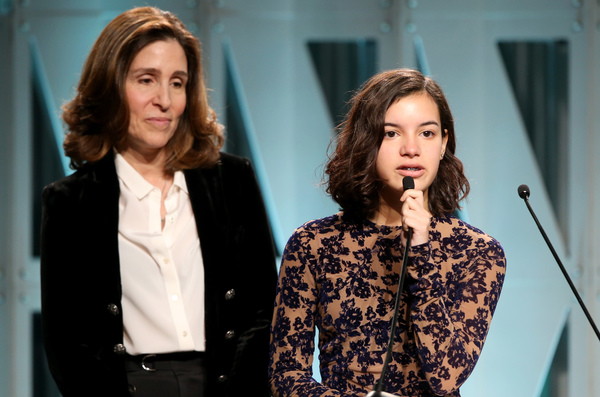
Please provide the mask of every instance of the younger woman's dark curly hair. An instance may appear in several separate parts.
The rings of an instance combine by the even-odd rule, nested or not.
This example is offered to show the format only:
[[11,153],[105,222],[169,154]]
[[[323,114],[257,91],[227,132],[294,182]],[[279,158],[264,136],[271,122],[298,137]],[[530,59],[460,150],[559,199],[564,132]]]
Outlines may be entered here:
[[75,98],[64,106],[63,119],[68,129],[64,144],[65,154],[71,158],[71,167],[77,169],[101,159],[115,147],[118,151],[124,145],[129,127],[129,109],[125,92],[125,80],[132,61],[143,48],[156,41],[174,40],[180,44],[186,54],[188,70],[188,81],[186,85],[186,106],[173,136],[166,146],[169,152],[165,169],[172,171],[201,167],[209,167],[217,163],[220,149],[225,141],[214,112],[208,103],[202,68],[200,43],[174,14],[152,7],[138,7],[120,14],[107,25],[96,41],[84,66]]
[[463,170],[463,164],[455,155],[456,142],[453,119],[447,100],[438,84],[418,71],[410,69],[397,69],[379,73],[368,80],[350,102],[351,108],[344,121],[338,128],[337,144],[325,167],[326,190],[348,215],[367,217],[377,208],[380,202],[379,190],[383,187],[383,183],[378,176],[376,166],[379,149],[383,140],[385,115],[389,107],[402,98],[417,93],[427,93],[434,101],[439,109],[442,133],[448,136],[447,146],[436,177],[428,191],[429,211],[435,216],[452,213],[459,208],[459,202],[468,195],[470,187]]

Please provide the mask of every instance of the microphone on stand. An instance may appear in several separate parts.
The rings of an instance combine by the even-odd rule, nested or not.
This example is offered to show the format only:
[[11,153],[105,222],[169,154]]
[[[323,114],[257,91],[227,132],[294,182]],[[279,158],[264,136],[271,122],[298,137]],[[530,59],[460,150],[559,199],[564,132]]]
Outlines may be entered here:
[[[407,236],[400,276],[397,295],[396,294],[395,306],[391,326],[389,340],[385,360],[382,369],[381,375],[375,386],[374,390],[368,393],[365,397],[395,397],[394,395],[383,391],[383,381],[391,356],[396,326],[398,320],[399,310],[404,281],[408,264],[408,253],[410,248],[413,230],[410,226],[408,229]],[[404,191],[414,189],[414,179],[410,176],[403,177],[403,187]]]
[[551,243],[534,212],[529,202],[530,191],[528,185],[523,184],[518,187],[518,194],[523,199],[533,218],[544,239],[555,259],[560,269],[567,281],[570,287],[586,316],[598,339],[600,340],[600,333],[598,329],[573,283]]

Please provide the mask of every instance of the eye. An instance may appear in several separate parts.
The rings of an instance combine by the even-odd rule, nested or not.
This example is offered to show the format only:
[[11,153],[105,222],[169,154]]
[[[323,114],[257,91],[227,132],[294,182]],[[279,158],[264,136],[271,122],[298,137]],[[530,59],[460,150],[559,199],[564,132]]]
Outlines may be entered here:
[[147,85],[152,83],[152,79],[149,77],[141,77],[143,78],[139,78],[138,81],[140,84]]
[[397,136],[397,134],[396,132],[392,130],[389,130],[384,132],[384,137],[388,138],[392,138],[396,136]]
[[185,83],[179,80],[176,80],[171,83],[172,86],[178,89],[185,87]]
[[436,134],[435,132],[430,130],[426,130],[421,133],[425,138],[429,138],[435,136]]

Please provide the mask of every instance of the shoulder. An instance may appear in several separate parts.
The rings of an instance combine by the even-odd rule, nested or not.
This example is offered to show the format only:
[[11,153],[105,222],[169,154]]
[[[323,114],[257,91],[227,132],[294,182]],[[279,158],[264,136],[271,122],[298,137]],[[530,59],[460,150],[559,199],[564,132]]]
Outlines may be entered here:
[[111,200],[118,199],[119,191],[119,183],[112,153],[95,163],[85,165],[72,174],[51,183],[44,188],[42,195],[44,208],[61,207],[69,211],[74,210],[74,206],[82,206],[99,204],[104,205]]
[[218,160],[213,164],[198,167],[194,168],[184,169],[184,173],[208,173],[220,170],[237,170],[247,168],[252,170],[252,165],[250,160],[248,158],[224,152],[220,152]]
[[251,162],[248,158],[242,157],[235,155],[221,152],[218,162],[212,166],[184,170],[187,179],[198,179],[209,181],[216,179],[220,179],[224,183],[228,185],[237,185],[250,179],[255,179],[254,172]]
[[312,220],[307,222],[295,229],[288,241],[287,250],[293,250],[299,247],[308,248],[312,250],[316,250],[320,247],[327,246],[331,244],[337,244],[344,240],[351,238],[362,230],[362,226],[346,219],[341,212],[326,217]]
[[310,244],[317,240],[321,235],[329,233],[332,230],[339,224],[340,220],[339,214],[335,214],[330,216],[318,219],[315,219],[307,222],[295,229],[288,241],[288,245],[296,245],[300,241]]
[[117,183],[116,172],[112,156],[109,158],[105,158],[95,163],[85,165],[73,173],[55,181],[44,187],[44,194],[56,193],[57,194],[71,194],[79,191],[91,184],[101,183],[106,181],[113,180]]
[[73,173],[55,181],[46,186],[46,188],[51,187],[59,188],[62,187],[74,187],[89,182],[104,182],[112,179],[116,179],[116,169],[112,152],[110,152],[105,157],[98,161],[93,163],[87,163],[73,172]]
[[248,158],[235,155],[223,152],[221,152],[220,155],[219,165],[225,170],[234,169],[252,169],[252,165],[251,162]]
[[296,261],[304,263],[313,263],[319,255],[319,248],[326,244],[327,239],[335,230],[339,229],[341,222],[341,218],[339,214],[335,214],[330,216],[318,219],[311,220],[296,228],[288,240],[282,256],[287,266]]
[[491,236],[476,227],[471,225],[465,221],[462,220],[453,215],[446,215],[444,216],[432,218],[431,227],[442,234],[442,237],[447,234],[455,234],[457,233],[469,235],[475,237],[480,237],[488,240],[495,240]]
[[440,243],[441,247],[448,250],[456,249],[457,250],[465,250],[469,249],[478,251],[485,254],[486,256],[500,260],[504,260],[505,254],[500,242],[490,235],[462,220],[452,215],[433,218],[431,222],[433,238]]
[[338,230],[342,227],[344,223],[340,212],[326,217],[312,220],[305,223],[296,229],[294,233],[295,234],[309,233],[314,234],[321,234],[328,233],[334,230]]

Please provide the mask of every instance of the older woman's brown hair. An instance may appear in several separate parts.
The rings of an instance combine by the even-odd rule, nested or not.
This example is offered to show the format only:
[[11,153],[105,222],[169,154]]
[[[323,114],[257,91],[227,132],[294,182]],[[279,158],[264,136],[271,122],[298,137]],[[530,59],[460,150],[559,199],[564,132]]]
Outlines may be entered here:
[[379,205],[379,190],[384,186],[377,173],[376,164],[379,149],[385,132],[384,125],[385,114],[389,107],[400,99],[415,93],[427,93],[437,104],[440,115],[442,131],[448,138],[445,154],[440,164],[437,176],[428,190],[429,211],[435,216],[452,213],[459,208],[459,202],[468,195],[470,188],[468,181],[464,174],[462,162],[455,156],[456,143],[453,118],[447,100],[438,84],[418,71],[410,69],[397,69],[383,72],[374,76],[368,80],[350,102],[351,108],[345,120],[338,128],[337,144],[325,167],[327,191],[347,214],[368,217]]
[[129,123],[129,109],[125,94],[125,81],[130,65],[137,54],[147,45],[160,40],[176,40],[182,47],[186,55],[188,66],[188,82],[186,86],[186,108],[179,121],[176,131],[167,145],[169,155],[165,168],[172,171],[200,167],[210,167],[218,161],[219,151],[223,144],[223,136],[214,112],[208,103],[202,68],[200,43],[173,14],[153,7],[140,7],[125,12],[110,22],[97,39],[85,63],[75,98],[64,106],[63,118],[69,131],[66,136],[64,144],[65,154],[71,158],[71,167],[77,169],[88,163],[93,163],[103,158],[111,149],[121,149],[126,139]]

